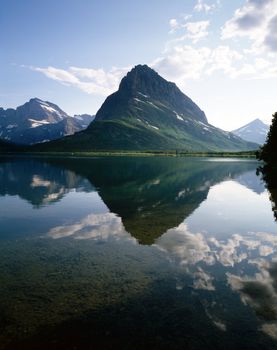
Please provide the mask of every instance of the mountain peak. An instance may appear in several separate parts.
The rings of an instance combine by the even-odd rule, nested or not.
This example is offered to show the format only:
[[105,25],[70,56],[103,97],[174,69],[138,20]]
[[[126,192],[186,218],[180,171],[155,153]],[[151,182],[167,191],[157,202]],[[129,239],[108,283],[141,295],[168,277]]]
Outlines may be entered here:
[[32,98],[28,101],[31,102],[35,102],[39,103],[44,102],[44,103],[46,102],[36,97],[33,98]]
[[268,125],[264,123],[261,119],[257,118],[256,119],[237,129],[232,131],[234,134],[238,136],[247,141],[259,143],[257,144],[263,144],[265,141],[268,133],[269,127]]
[[255,119],[248,124],[255,123],[256,124],[257,123],[262,124],[260,123],[264,124],[262,120],[258,118]]
[[134,66],[130,72],[138,71],[139,72],[145,72],[149,71],[156,72],[146,64],[139,64],[135,66]]
[[136,93],[136,90],[143,92],[147,92],[152,85],[153,89],[153,84],[157,85],[157,82],[162,83],[169,83],[166,80],[159,76],[158,73],[146,65],[137,65],[133,68],[132,68],[122,80],[119,87],[119,90],[123,90],[127,91],[131,93]]
[[24,104],[31,104],[38,105],[43,108],[43,106],[54,107],[54,109],[60,109],[56,104],[46,101],[43,100],[39,98],[35,97],[33,98],[32,98],[27,102]]
[[146,78],[149,78],[154,79],[152,78],[160,79],[168,83],[175,85],[174,83],[171,83],[167,81],[163,78],[153,69],[147,65],[145,64],[140,64],[135,66],[131,69],[132,70],[128,72],[126,77],[131,79],[137,76],[142,76]]
[[28,104],[39,106],[41,107],[44,106],[48,106],[52,105],[57,106],[52,103],[47,101],[45,101],[39,98],[35,97],[34,98],[30,98],[30,100],[24,104],[27,105],[25,104],[29,105]]

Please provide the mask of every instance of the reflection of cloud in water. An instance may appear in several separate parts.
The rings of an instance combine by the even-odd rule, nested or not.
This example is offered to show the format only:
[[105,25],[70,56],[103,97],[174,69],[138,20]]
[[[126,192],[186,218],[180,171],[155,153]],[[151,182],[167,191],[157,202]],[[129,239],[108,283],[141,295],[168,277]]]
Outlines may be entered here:
[[30,185],[32,188],[37,187],[49,187],[51,186],[51,182],[47,180],[45,180],[41,177],[38,175],[34,175],[32,179],[31,185]]
[[241,299],[244,303],[250,305],[261,319],[266,322],[261,327],[262,331],[273,338],[277,339],[277,262],[269,262],[263,259],[257,259],[257,261],[252,261],[252,263],[256,263],[260,271],[254,276],[238,276],[227,272],[228,281],[232,289],[240,293]]
[[196,271],[193,275],[194,277],[193,288],[196,289],[203,289],[212,291],[216,289],[215,288],[212,283],[213,277],[210,276],[210,275],[203,271],[203,269],[199,267],[197,273]]
[[[207,305],[206,304],[205,310],[206,314],[216,327],[222,331],[226,331],[227,328],[224,322],[214,315],[212,315],[208,309]],[[212,305],[212,307],[214,306],[216,305]]]
[[274,251],[273,247],[269,246],[265,246],[263,245],[259,247],[259,250],[260,256],[266,256],[271,255]]
[[235,234],[229,239],[228,239],[227,243],[220,242],[214,238],[211,238],[210,241],[217,249],[215,253],[216,258],[222,265],[227,266],[234,266],[235,263],[238,263],[242,261],[247,258],[247,254],[245,252],[243,253],[238,253],[238,249],[243,241],[243,238],[239,235]]
[[196,289],[216,290],[215,289],[212,283],[212,277],[208,273],[204,272],[202,268],[198,267],[196,271],[193,271],[189,268],[200,262],[204,262],[208,265],[214,264],[214,256],[204,236],[200,233],[194,234],[189,231],[186,224],[182,223],[177,228],[168,230],[166,233],[157,240],[155,245],[160,249],[174,257],[179,261],[182,266],[186,268],[187,272],[193,277],[193,287]]
[[[186,224],[182,223],[178,227],[168,230],[164,235],[157,239],[154,246],[165,253],[172,261],[177,262],[192,279],[192,286],[194,290],[203,290],[209,292],[215,292],[217,285],[217,277],[211,273],[212,265],[218,264],[229,270],[226,274],[227,282],[231,289],[239,294],[243,303],[249,305],[262,321],[260,330],[270,337],[277,339],[277,260],[273,260],[277,244],[277,236],[271,233],[263,232],[250,233],[245,236],[235,234],[226,240],[219,240],[214,237],[208,237],[202,233],[191,233]],[[137,242],[125,229],[120,217],[112,213],[91,214],[75,224],[59,226],[50,230],[49,235],[54,239],[71,236],[76,239],[95,239],[100,240],[117,239],[121,238]],[[225,332],[227,327],[221,315],[210,305],[204,305],[207,315],[216,327]],[[257,269],[255,275],[245,276],[245,268],[246,264]],[[183,286],[182,282],[177,284],[176,288],[181,290]],[[235,265],[239,266],[242,262],[243,269],[238,268],[232,269]]]
[[277,239],[276,235],[269,233],[251,233],[247,236],[243,236],[236,234],[232,235],[227,241],[220,241],[213,237],[207,238],[203,233],[193,233],[189,231],[186,224],[182,223],[177,227],[173,229],[169,229],[166,233],[157,240],[155,245],[160,249],[179,259],[182,265],[190,265],[202,262],[206,263],[208,265],[212,265],[218,262],[222,265],[231,267],[247,259],[251,258],[252,252],[254,251],[261,256],[267,256],[275,253],[274,246],[277,246]]
[[105,213],[103,214],[91,214],[86,217],[76,224],[59,226],[53,228],[49,231],[48,235],[55,239],[72,236],[76,239],[99,239],[106,240],[110,238],[126,238],[135,242],[136,240],[131,237],[129,233],[125,230],[121,220],[122,219],[112,213]]
[[60,198],[66,193],[69,192],[63,187],[61,188],[60,188],[58,192],[51,193],[45,196],[42,201],[42,204],[48,204],[59,199]]
[[269,243],[275,246],[277,246],[277,234],[274,235],[274,234],[263,232],[259,232],[258,234],[257,232],[257,237],[261,240]]
[[215,290],[213,283],[213,279],[208,272],[203,270],[203,266],[199,266],[200,263],[205,263],[206,267],[210,265],[219,264],[225,267],[233,267],[237,264],[244,262],[257,265],[257,256],[261,258],[267,257],[271,259],[275,251],[274,247],[277,246],[277,239],[276,235],[269,233],[251,233],[247,236],[243,236],[236,234],[232,235],[229,239],[222,241],[218,240],[214,237],[208,238],[202,233],[191,233],[184,222],[177,227],[168,231],[156,241],[156,246],[165,252],[182,266],[186,268],[187,272],[191,274],[194,280],[193,287],[197,289]]
[[274,339],[276,339],[277,341],[277,322],[273,323],[267,323],[263,325],[262,326],[262,331]]
[[[218,240],[213,237],[208,238],[201,233],[191,233],[186,224],[183,223],[174,229],[170,229],[161,237],[156,242],[156,246],[167,253],[169,257],[179,263],[193,279],[193,288],[211,291],[215,291],[215,277],[207,271],[211,265],[219,264],[229,270],[226,274],[227,282],[232,289],[240,294],[242,302],[250,306],[262,321],[261,330],[270,337],[277,339],[277,260],[275,255],[277,243],[277,235],[270,233],[262,232],[250,233],[246,236],[235,234],[225,241]],[[205,308],[208,316],[217,327],[223,331],[226,330],[226,326],[222,320],[215,316],[214,311],[207,306]],[[256,274],[251,276],[241,276],[237,274],[245,275],[245,264],[252,267],[249,271],[253,271],[253,266],[256,266]],[[243,269],[235,268],[236,274],[231,273],[233,267],[238,264],[243,263]]]
[[189,264],[194,264],[200,261],[204,261],[209,264],[209,263],[213,263],[213,257],[210,248],[202,234],[198,233],[195,234],[188,231],[187,224],[183,223],[176,228],[170,229],[156,241],[156,246],[161,249],[179,258],[184,265]]

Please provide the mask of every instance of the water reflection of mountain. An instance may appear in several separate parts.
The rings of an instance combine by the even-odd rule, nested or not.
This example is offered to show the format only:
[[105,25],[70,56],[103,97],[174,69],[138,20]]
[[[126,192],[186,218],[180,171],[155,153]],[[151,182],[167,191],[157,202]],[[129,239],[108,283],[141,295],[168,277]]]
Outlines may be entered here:
[[63,166],[87,178],[97,189],[100,196],[110,210],[120,216],[127,231],[141,243],[148,244],[154,243],[155,239],[171,228],[177,226],[188,216],[206,199],[211,186],[226,179],[236,178],[246,172],[255,171],[257,162],[245,161],[223,162],[184,158],[124,158],[101,158],[92,160],[84,159],[75,160],[65,159],[61,161],[52,159],[51,163],[62,162]]
[[21,198],[26,200],[36,207],[38,207],[59,201],[60,199],[72,189],[86,191],[91,191],[92,187],[86,178],[81,177],[74,172],[68,170],[62,167],[56,166],[52,166],[45,162],[37,161],[33,159],[19,158],[6,158],[0,160],[0,181],[1,185],[0,190],[0,196],[8,195],[13,196],[17,195]]
[[258,194],[260,194],[264,192],[265,190],[265,188],[261,178],[258,176],[257,176],[255,172],[251,171],[241,174],[235,178],[236,181],[242,185],[248,188],[254,192]]
[[38,207],[58,201],[67,193],[72,190],[91,191],[95,188],[111,212],[120,216],[127,231],[141,243],[150,244],[158,237],[171,228],[176,227],[187,217],[206,199],[211,186],[226,179],[238,179],[242,183],[249,183],[245,179],[250,178],[251,171],[254,172],[256,168],[256,163],[249,161],[236,161],[232,162],[210,161],[204,159],[152,157],[138,158],[122,158],[66,159],[48,159],[47,162],[23,158],[1,160],[0,165],[0,180],[1,184],[0,195],[17,195]]

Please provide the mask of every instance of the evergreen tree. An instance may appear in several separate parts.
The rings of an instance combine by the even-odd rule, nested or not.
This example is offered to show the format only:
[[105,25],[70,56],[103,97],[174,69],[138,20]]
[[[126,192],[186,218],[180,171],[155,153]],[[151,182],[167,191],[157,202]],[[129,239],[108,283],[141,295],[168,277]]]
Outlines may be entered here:
[[275,163],[277,164],[277,111],[274,115],[273,113],[273,118],[272,123],[270,127],[265,145],[261,148],[260,154],[258,156],[260,159],[265,161],[265,162],[270,164]]

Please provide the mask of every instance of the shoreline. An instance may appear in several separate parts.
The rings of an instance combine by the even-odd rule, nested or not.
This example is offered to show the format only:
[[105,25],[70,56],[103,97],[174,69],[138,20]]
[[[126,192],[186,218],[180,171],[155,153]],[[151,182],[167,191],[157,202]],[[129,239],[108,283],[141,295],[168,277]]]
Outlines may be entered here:
[[75,151],[77,152],[0,152],[0,157],[13,156],[40,157],[65,157],[63,158],[72,157],[84,158],[97,157],[111,157],[118,156],[122,157],[127,156],[136,157],[140,156],[151,157],[155,156],[178,157],[200,157],[235,158],[245,158],[256,159],[255,151],[233,152],[193,152],[171,151],[95,151],[87,152],[79,151],[81,152]]

